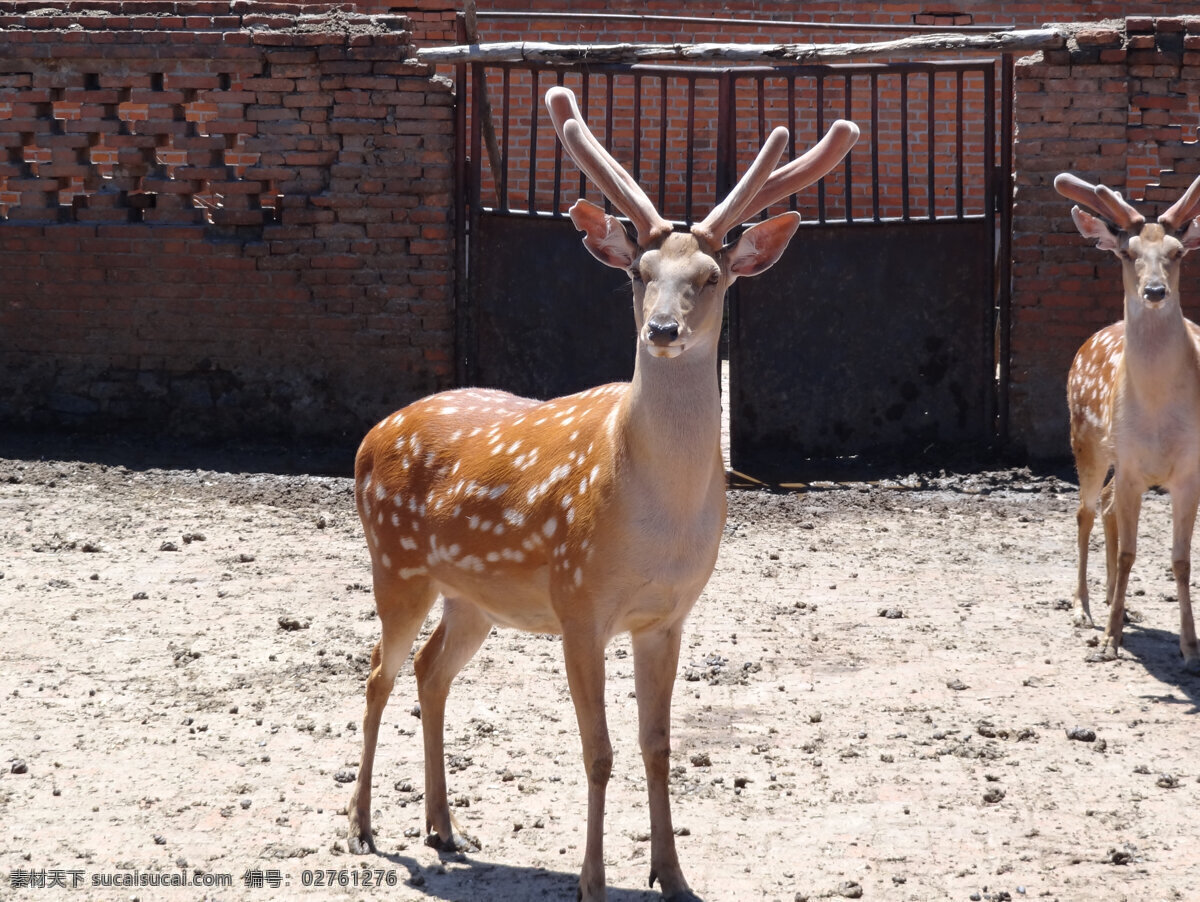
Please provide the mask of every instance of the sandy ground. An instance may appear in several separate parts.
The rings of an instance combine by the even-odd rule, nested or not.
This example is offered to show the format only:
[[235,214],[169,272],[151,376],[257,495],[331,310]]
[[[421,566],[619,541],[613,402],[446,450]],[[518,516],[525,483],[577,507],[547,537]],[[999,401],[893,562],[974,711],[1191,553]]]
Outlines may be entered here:
[[[366,556],[348,479],[0,459],[0,899],[263,899],[308,897],[468,900],[572,899],[582,853],[586,787],[557,638],[497,631],[456,683],[447,720],[451,796],[460,825],[482,843],[478,853],[444,856],[422,845],[422,758],[411,667],[402,672],[383,723],[376,777],[377,857],[347,855],[345,830],[369,652],[377,634]],[[688,624],[675,696],[673,801],[681,859],[692,886],[704,899],[1190,900],[1200,898],[1200,734],[1196,719],[1200,682],[1180,668],[1165,498],[1147,499],[1125,657],[1113,664],[1083,662],[1099,632],[1072,628],[1067,608],[1074,570],[1074,489],[1057,479],[1010,472],[826,488],[785,495],[734,491],[719,566]],[[616,756],[608,803],[606,864],[613,902],[648,899],[648,820],[627,640],[608,649],[608,710]],[[198,882],[179,889],[136,884],[165,877]],[[35,883],[62,881],[76,889],[23,887],[29,873]],[[1076,726],[1093,732],[1092,742],[1068,737]]]

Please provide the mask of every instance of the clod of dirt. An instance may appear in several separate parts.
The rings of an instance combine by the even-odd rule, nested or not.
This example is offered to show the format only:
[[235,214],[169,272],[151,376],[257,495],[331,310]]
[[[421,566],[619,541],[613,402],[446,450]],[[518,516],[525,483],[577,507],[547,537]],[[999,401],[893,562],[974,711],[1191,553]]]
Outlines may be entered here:
[[810,723],[817,723],[821,722],[822,718],[822,713],[818,711],[809,713],[809,719]]
[[983,798],[984,803],[989,804],[996,804],[1004,799],[1006,794],[1005,790],[999,787],[991,787],[984,793]]
[[878,609],[877,616],[888,619],[903,619],[905,616],[902,609],[893,607],[886,607]]
[[857,881],[848,881],[839,885],[837,889],[837,894],[845,898],[861,898],[863,895],[863,888]]
[[290,846],[280,843],[270,843],[264,848],[259,857],[264,858],[280,860],[306,857],[317,852],[315,848],[299,846]]
[[180,550],[177,544],[169,540],[163,542],[160,546],[159,550],[165,552],[176,552]]
[[95,542],[87,541],[80,546],[80,551],[87,553],[101,553],[104,549],[100,544]]
[[946,687],[954,691],[963,691],[970,687],[959,679],[955,678],[946,682]]
[[1078,726],[1070,728],[1066,732],[1067,738],[1072,740],[1084,742],[1093,742],[1096,738],[1096,734],[1094,730],[1085,727]]
[[185,544],[190,544],[196,541],[205,541],[206,539],[204,534],[197,532],[183,533],[182,539]]
[[347,768],[342,768],[334,773],[333,778],[336,782],[343,784],[353,783],[356,779],[356,773],[353,769]]
[[734,784],[735,788],[745,788],[749,783],[753,781],[749,778],[742,776],[734,778]]
[[253,562],[257,559],[255,554],[243,552],[238,554],[236,560],[241,563],[246,563]]
[[690,756],[690,762],[693,767],[711,767],[712,763],[710,757],[707,753],[696,753]]
[[1164,773],[1159,775],[1156,781],[1156,785],[1162,788],[1174,789],[1179,786],[1179,779],[1170,773]]
[[410,708],[410,715],[418,719],[422,718],[421,717],[421,708],[419,703]]
[[26,762],[22,759],[16,759],[11,762],[10,771],[13,774],[24,774],[28,773],[28,767]]
[[156,834],[153,836],[153,840],[156,845],[164,845],[167,843],[167,839],[163,835],[159,834]]
[[1132,854],[1126,851],[1115,849],[1110,849],[1107,858],[1105,859],[1106,863],[1111,863],[1117,865],[1127,865],[1132,859]]
[[311,620],[306,618],[303,621],[293,617],[283,616],[278,618],[279,628],[284,631],[295,631],[307,629],[311,626]]

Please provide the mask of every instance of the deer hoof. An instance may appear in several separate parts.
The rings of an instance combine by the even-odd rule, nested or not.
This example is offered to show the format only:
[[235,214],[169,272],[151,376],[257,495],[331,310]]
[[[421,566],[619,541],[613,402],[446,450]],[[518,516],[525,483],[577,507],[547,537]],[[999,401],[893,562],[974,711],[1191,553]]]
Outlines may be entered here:
[[1073,625],[1078,628],[1093,628],[1095,624],[1090,614],[1086,611],[1077,609],[1073,614],[1072,619]]
[[358,855],[375,854],[376,850],[372,835],[370,831],[357,831],[352,829],[348,837],[347,844],[350,853]]
[[1194,655],[1190,657],[1185,657],[1183,668],[1186,673],[1193,674],[1200,674],[1200,656]]
[[479,851],[480,847],[478,840],[464,834],[460,835],[452,834],[449,839],[443,839],[435,832],[426,836],[424,845],[444,853],[462,853]]

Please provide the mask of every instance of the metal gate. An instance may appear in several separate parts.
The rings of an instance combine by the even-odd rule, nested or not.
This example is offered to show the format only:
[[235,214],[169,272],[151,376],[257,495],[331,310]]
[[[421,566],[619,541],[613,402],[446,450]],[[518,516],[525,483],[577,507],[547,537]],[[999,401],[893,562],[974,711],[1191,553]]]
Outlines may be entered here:
[[[563,155],[541,103],[547,87],[562,83],[574,90],[589,124],[671,221],[684,225],[703,217],[737,180],[773,125],[786,124],[793,135],[790,157],[812,146],[835,117],[852,118],[863,130],[859,144],[835,171],[787,204],[805,219],[780,263],[763,275],[735,284],[729,296],[728,345],[732,468],[774,482],[827,469],[833,461],[907,463],[993,445],[1005,428],[1007,276],[996,263],[1007,259],[1010,165],[1007,103],[997,110],[997,67],[1007,87],[1012,62],[995,60],[875,65],[702,68],[648,65],[553,68],[531,64],[473,64],[460,105],[459,379],[544,398],[631,376],[634,332],[627,277],[592,260],[564,211],[577,197],[604,200]],[[483,78],[494,109],[495,153],[484,150]]]

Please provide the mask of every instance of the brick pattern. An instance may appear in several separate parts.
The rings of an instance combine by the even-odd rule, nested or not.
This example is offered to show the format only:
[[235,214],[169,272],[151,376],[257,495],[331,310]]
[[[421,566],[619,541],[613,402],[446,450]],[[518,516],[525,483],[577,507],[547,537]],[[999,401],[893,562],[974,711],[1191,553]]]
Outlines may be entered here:
[[[1200,17],[1137,17],[1126,18],[1122,24],[1080,29],[1068,49],[1043,53],[1019,62],[1016,68],[1016,187],[1010,401],[1013,435],[1017,446],[1038,457],[1069,454],[1065,377],[1076,350],[1091,333],[1123,316],[1120,263],[1077,235],[1069,215],[1071,204],[1053,191],[1052,180],[1060,171],[1072,171],[1092,182],[1102,182],[1140,201],[1148,217],[1164,211],[1200,173],[1200,159],[1195,142],[1200,106]],[[1195,262],[1187,259],[1181,284],[1186,313],[1194,319],[1200,312],[1200,291],[1195,291]]]
[[407,20],[289,4],[89,1],[86,5],[0,2],[0,266],[0,422],[101,429],[131,426],[189,434],[357,435],[382,413],[453,380],[452,89],[411,58]]

